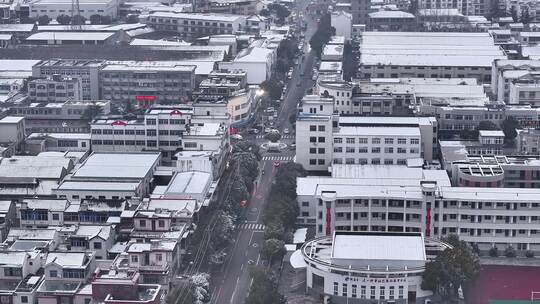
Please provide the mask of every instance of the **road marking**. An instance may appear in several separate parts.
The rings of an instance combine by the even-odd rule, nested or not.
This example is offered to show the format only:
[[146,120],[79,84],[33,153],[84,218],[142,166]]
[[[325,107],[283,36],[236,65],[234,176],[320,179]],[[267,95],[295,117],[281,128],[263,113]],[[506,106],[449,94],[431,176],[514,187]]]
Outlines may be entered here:
[[265,161],[273,161],[277,160],[282,161],[292,161],[294,158],[294,156],[288,156],[270,155],[272,156],[266,155],[268,156],[263,156],[262,160]]
[[[238,229],[243,230],[252,230],[256,231],[259,230],[261,231],[265,229],[265,226],[266,225],[254,222],[249,223],[243,223],[237,226]],[[260,210],[259,211],[260,213]]]
[[232,294],[230,303],[234,303],[234,299],[237,288],[239,284],[238,285],[240,277],[239,278],[238,276],[237,281],[235,285],[235,287],[233,291],[233,294]]

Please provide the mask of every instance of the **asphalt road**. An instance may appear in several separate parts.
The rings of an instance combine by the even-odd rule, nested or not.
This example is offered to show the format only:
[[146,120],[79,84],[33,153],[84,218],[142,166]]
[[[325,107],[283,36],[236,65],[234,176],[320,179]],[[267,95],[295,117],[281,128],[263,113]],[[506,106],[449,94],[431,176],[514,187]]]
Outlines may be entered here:
[[[294,156],[294,149],[288,148],[279,153],[265,153],[260,164],[261,172],[251,199],[247,207],[247,222],[237,226],[234,244],[220,270],[214,273],[211,284],[212,288],[212,297],[210,303],[221,304],[238,304],[243,303],[248,294],[251,283],[250,269],[262,263],[259,252],[264,238],[264,227],[262,221],[262,212],[267,194],[276,170],[273,164],[275,160],[284,161],[291,161]],[[288,145],[294,141],[294,132],[289,122],[289,115],[295,112],[299,102],[307,90],[313,86],[312,71],[314,60],[314,54],[310,49],[308,43],[309,39],[316,30],[316,21],[307,16],[303,19],[309,23],[305,35],[304,56],[300,57],[301,62],[294,70],[276,122],[276,129],[281,130],[287,128],[291,131],[291,135],[284,135],[282,141]],[[262,135],[257,136],[253,135],[246,138],[260,144],[264,142]],[[304,0],[298,3],[298,11],[304,12],[308,2]]]

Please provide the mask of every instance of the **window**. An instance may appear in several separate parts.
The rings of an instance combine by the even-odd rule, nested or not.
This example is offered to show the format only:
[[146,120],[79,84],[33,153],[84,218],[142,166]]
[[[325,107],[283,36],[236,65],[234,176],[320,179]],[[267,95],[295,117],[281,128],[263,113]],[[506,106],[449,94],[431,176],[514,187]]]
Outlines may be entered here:
[[404,154],[408,151],[407,150],[406,148],[402,148],[398,147],[397,149],[397,153],[400,154]]
[[380,144],[381,141],[380,138],[372,138],[372,144]]
[[356,298],[357,296],[357,285],[354,285],[353,283],[352,288],[352,298]]
[[165,227],[165,221],[163,220],[159,220],[158,223],[158,227],[162,228]]
[[407,140],[406,138],[398,138],[397,143],[400,144],[406,144]]
[[358,141],[359,144],[366,144],[368,143],[368,139],[366,138],[359,138]]
[[318,137],[318,141],[321,143],[324,143],[325,141],[325,137]]
[[325,160],[323,159],[318,159],[318,165],[325,165]]
[[317,130],[317,126],[315,125],[310,125],[310,131],[316,131]]
[[146,227],[146,221],[144,220],[139,220],[139,226],[142,227]]
[[310,154],[316,154],[316,150],[318,149],[315,148],[310,148],[309,151]]
[[131,258],[131,262],[136,263],[138,263],[138,255],[132,255]]
[[24,303],[28,303],[28,296],[21,296],[21,302]]
[[380,288],[380,299],[385,299],[385,288],[386,287],[382,286]]
[[334,138],[334,143],[342,143],[342,138]]
[[325,126],[323,125],[319,125],[318,127],[318,131],[322,131],[321,132],[325,131]]
[[348,287],[347,284],[343,283],[342,286],[342,296],[347,297],[348,293],[348,289],[347,291]]
[[394,143],[394,139],[392,138],[385,138],[385,144],[392,144]]
[[349,144],[354,144],[355,142],[355,138],[346,138],[346,143]]
[[403,299],[404,297],[404,286],[399,286],[398,293],[398,297],[399,299]]
[[361,299],[365,299],[366,297],[366,286],[362,285],[361,288],[361,293],[360,297]]
[[310,142],[312,143],[316,143],[317,142],[317,138],[315,137],[310,137]]
[[394,151],[393,147],[385,147],[384,150],[385,153],[392,154]]
[[376,295],[376,288],[375,286],[371,286],[370,289],[370,299],[375,299]]
[[318,153],[321,154],[325,154],[325,148],[318,148]]
[[414,145],[418,145],[419,143],[419,139],[410,139],[410,143]]
[[335,153],[339,153],[343,152],[343,151],[342,147],[334,147],[334,151]]
[[[380,153],[381,151],[380,147],[373,147],[371,152],[374,153]],[[399,149],[398,150],[399,152]]]
[[57,270],[50,270],[49,272],[49,276],[52,278],[54,278],[58,277],[58,273]]
[[310,159],[309,161],[310,165],[316,165],[317,161],[316,159]]
[[355,148],[353,147],[346,147],[346,153],[355,153]]
[[334,295],[338,295],[338,291],[339,285],[337,282],[334,282],[333,287],[333,291]]
[[163,257],[161,253],[157,253],[159,254],[156,254],[156,260],[161,262],[163,259]]
[[389,299],[392,300],[394,299],[395,295],[395,288],[394,286],[390,286],[389,289]]
[[59,219],[59,214],[55,213],[52,214],[53,220],[54,220],[58,221]]

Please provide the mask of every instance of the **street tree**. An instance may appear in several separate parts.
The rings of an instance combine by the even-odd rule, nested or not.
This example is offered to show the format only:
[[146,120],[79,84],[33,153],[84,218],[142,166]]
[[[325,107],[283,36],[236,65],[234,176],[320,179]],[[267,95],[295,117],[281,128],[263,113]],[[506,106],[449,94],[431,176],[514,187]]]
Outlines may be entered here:
[[501,123],[501,127],[503,132],[505,135],[505,141],[508,143],[513,143],[517,135],[517,130],[515,130],[520,128],[519,122],[514,118],[515,117],[509,116]]
[[516,6],[513,5],[510,10],[510,14],[514,22],[518,22],[519,19],[517,10]]
[[513,258],[516,257],[517,254],[515,249],[511,246],[508,246],[505,250],[505,256],[509,258]]
[[498,249],[496,246],[492,246],[494,247],[490,248],[489,252],[489,256],[492,257],[498,257],[499,254]]
[[524,24],[529,24],[531,18],[528,5],[527,7],[526,5],[521,11],[520,22]]
[[279,239],[283,240],[283,239],[285,235],[285,228],[280,221],[273,221],[268,224],[265,228],[265,233],[264,238],[267,239]]
[[232,151],[233,155],[239,152],[249,152],[255,155],[255,156],[259,161],[261,159],[260,154],[260,146],[251,141],[243,140],[242,141],[238,141],[234,146]]
[[232,242],[233,238],[233,232],[234,230],[233,217],[221,210],[216,212],[216,220],[215,225],[213,230],[214,232],[211,236],[212,249],[216,250],[220,250],[226,247]]
[[408,10],[410,14],[416,15],[418,11],[418,0],[411,0],[409,5],[409,9]]
[[251,273],[252,278],[253,282],[250,288],[249,294],[245,301],[245,304],[284,304],[287,302],[284,296],[279,293],[277,283],[274,277],[268,273],[262,268],[255,268]]
[[40,15],[37,20],[38,24],[41,25],[48,25],[51,19],[50,19],[48,15]]
[[423,276],[422,289],[429,290],[439,294],[444,297],[454,299],[458,296],[458,289],[478,275],[480,268],[479,259],[466,242],[459,240],[457,235],[451,235],[444,240],[453,247],[447,248],[436,257],[434,261],[428,262]]
[[330,14],[324,14],[320,19],[317,30],[311,38],[309,43],[311,47],[317,54],[319,56],[321,55],[324,45],[329,42],[331,36],[335,35],[335,28],[331,26],[331,19]]
[[206,273],[199,273],[190,277],[191,289],[191,293],[193,301],[193,304],[200,304],[209,303],[211,296],[209,287],[209,283],[210,275]]
[[260,88],[265,91],[270,98],[270,99],[275,100],[280,99],[281,97],[283,86],[280,82],[273,78],[264,81],[260,84]]
[[271,238],[264,241],[263,246],[261,250],[261,254],[264,258],[268,260],[271,265],[275,259],[280,257],[284,255],[285,253],[285,242],[279,239],[277,239]]
[[56,19],[57,22],[62,25],[69,25],[71,22],[71,17],[67,15],[63,14],[60,14]]
[[291,13],[289,9],[288,9],[284,6],[283,5],[274,3],[275,4],[272,4],[268,5],[269,10],[274,13],[279,22],[282,23],[284,22],[285,18],[287,18],[290,14]]
[[111,16],[105,15],[107,16],[102,16],[101,19],[101,24],[110,24],[112,23],[112,19]]
[[272,14],[271,13],[268,9],[264,8],[259,12],[259,15],[264,17],[268,17]]

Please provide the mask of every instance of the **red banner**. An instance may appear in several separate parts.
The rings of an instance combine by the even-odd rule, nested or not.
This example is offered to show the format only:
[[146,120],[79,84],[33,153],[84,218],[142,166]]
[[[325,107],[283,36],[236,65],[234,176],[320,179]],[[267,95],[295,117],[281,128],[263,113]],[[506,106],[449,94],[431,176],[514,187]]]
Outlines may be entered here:
[[155,101],[156,97],[155,96],[145,95],[140,95],[135,97],[135,99],[138,101]]
[[425,235],[426,237],[430,237],[430,221],[431,223],[430,207],[427,207],[426,210],[426,224]]
[[175,109],[171,111],[170,114],[171,116],[176,115],[182,116],[183,114],[180,110],[176,109]]
[[112,121],[111,126],[126,126],[127,124],[127,123],[123,121],[118,120],[113,122]]
[[331,209],[332,208],[328,207],[326,209],[326,235],[329,236],[331,235]]

